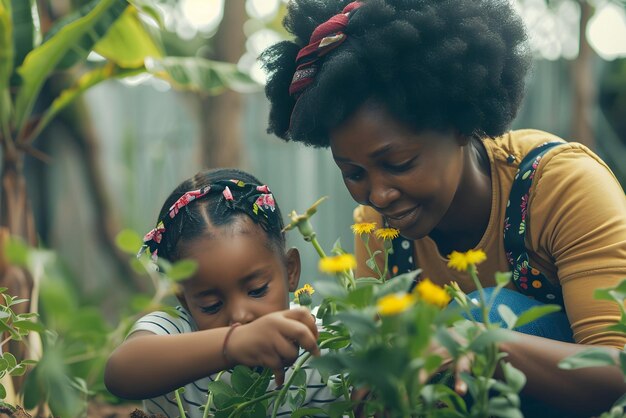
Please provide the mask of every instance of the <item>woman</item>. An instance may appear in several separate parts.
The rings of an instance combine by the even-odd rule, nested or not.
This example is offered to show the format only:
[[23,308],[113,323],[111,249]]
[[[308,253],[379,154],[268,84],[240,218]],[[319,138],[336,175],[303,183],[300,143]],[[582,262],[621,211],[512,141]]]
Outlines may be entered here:
[[[530,57],[524,25],[510,4],[501,0],[371,0],[362,2],[299,0],[291,1],[284,24],[296,39],[279,43],[266,50],[261,58],[269,74],[266,93],[271,103],[269,131],[286,140],[330,148],[351,196],[361,205],[355,211],[355,221],[372,221],[398,228],[405,239],[400,248],[409,248],[407,260],[415,262],[431,280],[441,285],[454,280],[468,293],[476,289],[466,273],[448,270],[446,257],[454,251],[483,250],[488,260],[479,267],[483,287],[494,286],[494,272],[513,270],[514,283],[510,290],[520,301],[534,299],[563,304],[575,342],[556,341],[549,336],[531,335],[500,345],[510,362],[528,376],[524,394],[543,403],[543,413],[553,408],[584,417],[607,409],[626,389],[622,374],[615,368],[592,368],[569,371],[558,369],[559,361],[592,345],[603,346],[615,357],[626,342],[626,337],[605,329],[620,319],[617,305],[593,299],[593,289],[615,286],[626,274],[626,202],[623,191],[608,167],[588,148],[537,130],[507,131],[522,99]],[[357,243],[356,254],[363,261],[365,250]]]

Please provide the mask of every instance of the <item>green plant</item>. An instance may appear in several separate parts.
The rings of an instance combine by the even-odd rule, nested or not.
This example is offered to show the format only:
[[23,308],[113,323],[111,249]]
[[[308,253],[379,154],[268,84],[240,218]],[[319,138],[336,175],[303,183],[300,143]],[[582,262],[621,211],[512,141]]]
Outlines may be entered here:
[[[621,370],[626,381],[626,347],[620,351],[616,359],[606,350],[600,347],[593,347],[562,360],[559,364],[560,368],[568,370],[590,367],[612,366],[617,367]],[[595,290],[593,295],[596,299],[612,301],[618,304],[621,313],[621,317],[619,322],[607,328],[609,330],[621,333],[626,335],[626,278],[619,283],[615,287]],[[626,400],[626,394],[615,401],[610,410],[600,415],[600,418],[622,418],[625,416]]]
[[[309,360],[309,355],[301,356],[293,367],[293,373],[283,387],[273,392],[259,392],[260,396],[248,396],[247,385],[259,379],[251,369],[239,368],[238,373],[245,377],[230,385],[216,381],[209,389],[218,417],[261,416],[269,399],[273,399],[272,417],[276,416],[279,407],[288,401],[294,415],[325,414],[332,417],[354,416],[353,409],[360,408],[368,417],[379,412],[394,417],[424,416],[429,417],[521,417],[519,393],[525,384],[525,375],[506,361],[497,344],[514,338],[514,334],[489,321],[488,313],[498,291],[510,282],[510,274],[497,274],[497,287],[488,301],[485,297],[476,270],[476,265],[484,260],[484,252],[455,253],[451,257],[449,267],[467,270],[472,277],[480,295],[478,302],[473,302],[453,283],[444,290],[427,279],[421,280],[412,292],[407,292],[418,272],[411,272],[388,280],[387,267],[378,268],[374,258],[380,253],[369,250],[369,239],[382,239],[385,260],[392,247],[390,241],[399,231],[387,228],[376,229],[375,224],[355,224],[352,230],[364,240],[369,253],[367,264],[379,277],[356,278],[354,274],[355,260],[351,254],[346,254],[338,241],[328,256],[318,243],[310,218],[316,213],[320,200],[302,215],[292,212],[286,230],[297,229],[314,247],[320,256],[320,270],[331,275],[333,279],[317,281],[316,290],[323,298],[316,315],[324,324],[319,339],[320,348],[326,349],[321,357],[312,359],[309,365],[318,369],[332,390],[344,396],[344,401],[334,403],[325,409],[301,407],[303,396],[292,395],[289,387],[304,385],[303,364]],[[560,308],[556,306],[535,307],[518,317],[506,306],[500,305],[498,309],[510,330]],[[362,399],[352,399],[351,390],[364,389],[368,394]],[[467,395],[461,396],[451,387],[460,383],[467,386]],[[456,300],[457,308],[444,308],[452,296]],[[495,377],[496,367],[501,367],[504,377],[500,380]],[[479,322],[472,313],[477,308],[481,313]],[[468,365],[460,374],[454,372],[460,365]],[[303,288],[298,291],[297,300],[301,301]],[[310,297],[310,286],[306,292]]]

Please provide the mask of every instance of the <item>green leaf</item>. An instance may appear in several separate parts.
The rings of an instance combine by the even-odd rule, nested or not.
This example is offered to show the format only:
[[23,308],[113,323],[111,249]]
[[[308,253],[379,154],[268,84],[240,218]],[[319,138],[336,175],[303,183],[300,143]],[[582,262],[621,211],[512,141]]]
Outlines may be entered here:
[[198,267],[198,263],[194,260],[188,259],[183,259],[172,264],[171,268],[166,273],[169,278],[175,281],[180,281],[188,278],[192,276],[196,271]]
[[403,292],[408,292],[409,289],[414,279],[421,272],[421,268],[416,270],[395,276],[392,280],[387,281],[383,284],[375,288],[375,294],[377,298],[390,294],[394,293]]
[[10,263],[19,266],[27,266],[28,260],[29,248],[24,241],[17,237],[11,237],[9,241],[6,243],[4,251],[7,258]]
[[489,329],[481,333],[476,339],[472,341],[469,347],[470,350],[476,352],[482,352],[487,346],[501,342],[514,340],[517,337],[513,333],[505,329],[497,328],[495,329]]
[[501,288],[504,287],[510,283],[512,277],[512,273],[510,272],[496,272],[495,275],[495,279],[497,286]]
[[306,385],[307,379],[306,371],[303,369],[299,369],[293,378],[291,385],[301,387]]
[[41,333],[45,331],[45,329],[44,325],[39,322],[35,322],[28,320],[20,320],[22,321],[17,321],[13,322],[13,326],[16,328],[20,329],[24,329],[30,331],[34,331],[40,333]]
[[14,368],[17,364],[17,361],[14,355],[8,352],[3,354],[3,358],[7,363],[7,367],[10,369]]
[[550,304],[546,305],[535,306],[531,308],[524,312],[520,315],[515,323],[514,328],[516,328],[529,323],[544,316],[561,310],[561,306],[557,305]]
[[526,377],[523,372],[516,368],[508,362],[502,362],[502,368],[503,372],[506,382],[515,393],[519,393],[522,389],[526,383]]
[[[13,69],[14,62],[13,25],[12,13],[10,3],[4,1],[0,3],[0,95],[4,96],[8,91],[9,82]],[[5,127],[8,120],[8,112],[4,107],[4,102],[0,113],[7,115],[0,115],[0,123]]]
[[0,384],[0,399],[5,399],[7,395],[6,388],[5,389],[4,385]]
[[160,58],[163,56],[161,49],[139,19],[137,9],[133,7],[129,7],[115,23],[111,27],[104,37],[95,45],[95,51],[102,56],[115,63],[120,67],[129,69],[142,68],[147,57]]
[[14,62],[14,68],[19,67],[28,53],[33,49],[34,43],[35,27],[33,21],[31,8],[32,4],[32,0],[11,0],[13,28]]
[[213,394],[214,404],[218,409],[222,409],[228,406],[228,401],[237,396],[236,392],[228,385],[222,381],[213,381],[208,384],[208,390]]
[[290,416],[293,418],[301,418],[309,416],[324,415],[325,413],[324,409],[312,407],[307,407],[309,408],[301,408],[296,410],[292,412]]
[[[94,86],[106,80],[113,78],[122,78],[142,73],[144,69],[123,70],[110,64],[104,66],[88,72],[82,75],[72,87],[64,90],[56,97],[52,103],[46,110],[39,120],[34,131],[30,134],[30,138],[36,138],[53,119],[60,112],[64,109],[83,93]],[[134,252],[136,253],[140,247],[137,247]]]
[[[123,0],[119,0],[110,5],[107,10],[95,24],[91,27],[89,31],[77,38],[74,46],[66,52],[56,66],[57,70],[67,69],[80,62],[86,59],[95,46],[108,32],[113,25],[120,17],[128,7],[127,1]],[[89,0],[88,2],[64,17],[56,21],[52,27],[45,35],[43,45],[52,39],[66,27],[84,18],[95,10],[101,0]]]
[[617,286],[611,288],[599,289],[594,290],[594,298],[604,300],[609,300],[617,302],[624,313],[623,303],[626,298],[626,279],[620,282]]
[[488,416],[492,417],[509,418],[523,418],[521,411],[517,408],[511,405],[507,399],[503,397],[496,397],[489,399],[488,408]]
[[515,325],[518,319],[517,315],[512,311],[510,307],[504,304],[497,305],[497,310],[501,317],[504,321],[506,325],[507,329],[512,329]]
[[346,300],[346,302],[352,305],[356,308],[364,308],[371,305],[374,291],[372,284],[368,286],[362,286],[355,289],[350,292]]
[[562,369],[569,370],[581,368],[592,367],[611,366],[616,364],[613,358],[607,350],[600,348],[592,348],[565,358],[559,362],[559,367]]
[[343,248],[341,244],[340,238],[338,238],[334,243],[332,248],[331,250],[331,254],[335,255],[339,255],[346,254],[346,252]]
[[128,229],[124,229],[118,233],[115,239],[117,246],[123,251],[129,254],[136,254],[143,245],[143,241],[139,234],[132,230]]
[[245,366],[241,365],[236,365],[231,376],[231,384],[233,389],[240,395],[244,395],[254,382],[252,375],[253,371],[249,368]]
[[626,353],[623,349],[622,351],[620,351],[618,356],[619,360],[619,364],[623,374],[626,380]]
[[148,59],[145,64],[148,72],[171,83],[177,89],[205,93],[212,95],[220,94],[229,88],[238,92],[245,93],[258,91],[260,86],[246,74],[238,70],[235,64],[219,62],[196,57],[166,57],[161,59]]
[[342,300],[347,297],[348,293],[345,288],[344,288],[334,280],[321,280],[316,283],[315,290],[324,298],[334,298]]
[[25,58],[23,64],[17,70],[22,79],[22,84],[17,94],[15,109],[15,124],[21,136],[23,129],[44,82],[50,74],[65,57],[75,55],[77,50],[81,50],[80,55],[86,56],[93,45],[113,22],[123,11],[127,4],[125,0],[97,0],[89,5],[93,7],[86,15],[67,24],[62,27],[44,43],[31,51]]
[[436,338],[440,343],[450,354],[453,358],[457,358],[459,355],[461,344],[454,338],[453,338],[448,330],[444,328],[439,328],[436,332]]
[[376,332],[376,324],[371,313],[367,312],[353,311],[341,311],[334,317],[350,329],[351,335],[357,334],[366,335],[372,334]]

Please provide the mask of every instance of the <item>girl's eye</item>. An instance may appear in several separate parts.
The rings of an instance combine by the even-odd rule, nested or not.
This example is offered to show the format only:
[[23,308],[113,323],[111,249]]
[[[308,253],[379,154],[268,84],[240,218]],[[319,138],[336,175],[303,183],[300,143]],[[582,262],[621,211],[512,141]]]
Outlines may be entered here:
[[268,282],[266,284],[258,288],[254,289],[253,289],[248,292],[249,296],[256,298],[259,298],[263,296],[267,293],[269,286]]
[[209,314],[214,314],[218,312],[221,307],[223,303],[221,301],[204,307],[201,307],[201,311],[204,313]]

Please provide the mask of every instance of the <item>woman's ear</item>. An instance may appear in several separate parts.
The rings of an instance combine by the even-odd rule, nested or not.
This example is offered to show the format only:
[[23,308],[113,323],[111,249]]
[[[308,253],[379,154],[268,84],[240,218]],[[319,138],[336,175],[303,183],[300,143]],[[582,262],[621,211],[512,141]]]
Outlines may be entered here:
[[463,134],[457,130],[454,130],[454,135],[457,142],[460,146],[467,146],[470,141],[472,136],[468,136]]
[[299,251],[295,248],[290,248],[286,253],[286,261],[287,277],[289,289],[290,292],[294,292],[298,287],[301,270],[301,261]]

